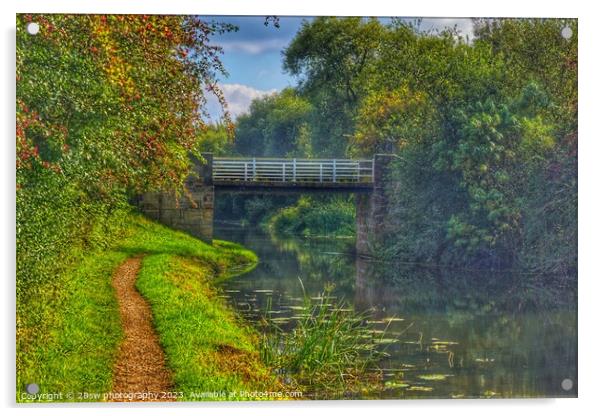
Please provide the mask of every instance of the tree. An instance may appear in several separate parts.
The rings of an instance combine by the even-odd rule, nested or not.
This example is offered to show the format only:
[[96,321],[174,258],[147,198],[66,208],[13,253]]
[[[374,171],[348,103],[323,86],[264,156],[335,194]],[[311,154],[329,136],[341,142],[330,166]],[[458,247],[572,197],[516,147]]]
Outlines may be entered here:
[[[216,87],[215,76],[224,71],[219,58],[221,49],[208,43],[211,35],[234,29],[230,26],[183,16],[113,15],[55,15],[18,15],[16,48],[17,224],[17,289],[19,297],[35,283],[49,281],[75,252],[74,247],[87,247],[94,242],[92,230],[102,227],[107,217],[124,205],[134,193],[152,190],[181,191],[189,169],[189,153],[198,151],[197,141],[204,128],[201,118],[206,93],[213,92],[223,103],[223,97]],[[25,26],[33,22],[40,26],[39,34],[30,35]]]
[[253,100],[248,114],[241,115],[237,122],[235,133],[235,150],[239,153],[246,156],[269,156],[276,157],[295,156],[299,157],[308,156],[307,136],[309,128],[308,117],[312,109],[310,104],[296,93],[294,89],[287,88],[277,94]]
[[312,134],[312,145],[317,154],[332,156],[343,156],[346,150],[348,139],[353,131],[353,121],[359,100],[364,95],[364,80],[368,72],[383,31],[382,25],[376,19],[319,17],[310,22],[305,22],[291,43],[284,51],[284,69],[299,79],[298,89],[302,96],[308,99],[314,107],[311,118]]
[[[385,31],[365,86],[366,93],[360,101],[353,144],[355,152],[366,154],[379,151],[396,152],[400,158],[394,165],[390,196],[394,206],[387,221],[395,224],[389,247],[394,255],[437,262],[476,265],[501,268],[517,266],[567,272],[576,265],[576,81],[576,22],[571,20],[503,19],[476,22],[476,40],[470,44],[456,37],[453,32],[423,33],[405,22],[393,22]],[[573,38],[564,39],[560,31],[567,25],[573,29]],[[552,222],[537,213],[545,212],[556,220]]]

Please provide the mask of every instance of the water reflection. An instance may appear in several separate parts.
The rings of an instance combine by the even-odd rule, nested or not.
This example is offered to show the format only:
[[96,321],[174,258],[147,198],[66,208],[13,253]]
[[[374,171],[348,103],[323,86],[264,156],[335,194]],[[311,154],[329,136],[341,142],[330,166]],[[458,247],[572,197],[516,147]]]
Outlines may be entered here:
[[[365,393],[366,397],[400,398],[467,397],[576,397],[577,385],[576,355],[577,349],[575,291],[565,288],[555,291],[526,282],[525,276],[508,274],[441,270],[431,268],[374,263],[351,255],[351,241],[333,239],[317,241],[298,239],[283,239],[267,235],[257,230],[247,231],[217,227],[215,237],[239,242],[255,251],[260,259],[260,264],[253,272],[224,283],[224,296],[249,320],[256,320],[269,308],[285,329],[293,326],[305,292],[309,296],[318,297],[326,284],[335,285],[332,296],[346,300],[356,311],[370,311],[369,325],[376,334],[386,329],[383,347],[390,356],[380,364],[384,378],[383,389]],[[567,378],[574,380],[573,390],[563,391],[561,381]]]

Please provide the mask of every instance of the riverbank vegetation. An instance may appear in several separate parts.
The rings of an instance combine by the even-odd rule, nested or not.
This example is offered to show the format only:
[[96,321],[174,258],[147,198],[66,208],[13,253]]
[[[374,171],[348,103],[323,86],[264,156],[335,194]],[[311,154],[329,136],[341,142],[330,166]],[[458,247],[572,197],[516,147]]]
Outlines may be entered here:
[[[17,16],[16,65],[16,140],[17,305],[22,305],[35,295],[36,287],[52,279],[78,260],[77,250],[104,244],[103,238],[110,233],[111,217],[134,195],[140,192],[162,190],[181,193],[183,182],[189,171],[189,154],[198,152],[198,139],[207,128],[201,121],[206,90],[212,90],[223,103],[221,93],[214,88],[215,75],[224,70],[219,59],[220,49],[210,45],[208,36],[234,28],[214,22],[204,22],[194,17],[131,15],[110,16],[96,15],[25,15]],[[25,28],[32,22],[39,25],[39,32],[33,36]]]
[[[420,30],[420,21],[320,17],[304,23],[283,54],[283,69],[300,80],[296,87],[254,102],[248,114],[239,118],[235,130],[234,151],[248,155],[251,149],[263,149],[263,156],[318,157],[370,157],[378,152],[397,155],[389,170],[388,193],[391,208],[383,221],[389,226],[374,254],[382,258],[460,267],[525,270],[538,274],[575,275],[577,252],[577,22],[569,19],[473,19],[474,32],[470,38],[460,36],[454,28],[437,32]],[[293,203],[273,216],[273,205],[268,213],[276,229],[286,232],[315,233],[289,217],[308,205],[318,212],[331,203],[312,198]],[[333,233],[324,222],[323,233]]]
[[305,294],[302,306],[297,309],[296,323],[292,331],[283,331],[268,311],[264,319],[265,326],[261,342],[261,354],[263,361],[272,367],[279,369],[285,379],[289,378],[311,398],[322,399],[345,398],[345,395],[352,395],[380,387],[382,381],[379,372],[370,371],[371,367],[377,367],[379,360],[385,355],[375,347],[385,338],[385,332],[379,335],[374,335],[365,324],[366,316],[354,312],[348,305],[341,301],[336,302],[331,294],[331,289],[327,287],[316,300]]
[[355,232],[355,207],[352,200],[341,198],[328,198],[324,201],[316,202],[314,198],[302,197],[294,205],[280,209],[267,220],[267,228],[271,231],[279,234],[292,235],[317,238],[322,237],[353,237]]

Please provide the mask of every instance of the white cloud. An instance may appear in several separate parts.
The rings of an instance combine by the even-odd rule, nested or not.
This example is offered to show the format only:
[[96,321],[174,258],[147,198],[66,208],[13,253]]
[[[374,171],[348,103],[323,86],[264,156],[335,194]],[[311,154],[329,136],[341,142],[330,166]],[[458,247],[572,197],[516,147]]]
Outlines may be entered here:
[[235,40],[218,42],[219,45],[223,47],[224,52],[241,52],[254,55],[269,51],[278,51],[284,48],[288,44],[288,40],[283,38],[273,38],[271,39],[251,40],[247,41],[243,40]]
[[[220,87],[223,93],[228,106],[228,109],[233,119],[246,112],[247,112],[253,99],[260,98],[278,92],[278,89],[264,90],[260,90],[246,85],[234,83],[236,84],[221,84]],[[217,121],[221,115],[221,109],[217,100],[213,95],[208,96],[207,109],[213,121]]]

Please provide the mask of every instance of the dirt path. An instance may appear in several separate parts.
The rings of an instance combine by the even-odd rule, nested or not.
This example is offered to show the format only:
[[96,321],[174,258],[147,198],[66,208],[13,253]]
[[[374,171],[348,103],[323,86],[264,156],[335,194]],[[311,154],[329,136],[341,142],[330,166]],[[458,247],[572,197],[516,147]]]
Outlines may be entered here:
[[135,257],[127,260],[119,266],[114,275],[112,284],[115,289],[119,305],[122,324],[125,338],[119,349],[119,353],[113,376],[113,390],[111,396],[111,401],[170,401],[161,393],[172,391],[171,375],[165,364],[165,358],[152,322],[152,315],[150,307],[146,301],[134,287],[141,263],[141,257]]

